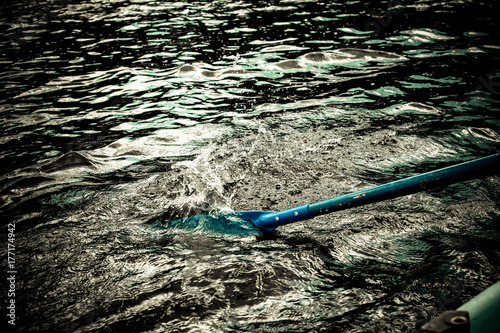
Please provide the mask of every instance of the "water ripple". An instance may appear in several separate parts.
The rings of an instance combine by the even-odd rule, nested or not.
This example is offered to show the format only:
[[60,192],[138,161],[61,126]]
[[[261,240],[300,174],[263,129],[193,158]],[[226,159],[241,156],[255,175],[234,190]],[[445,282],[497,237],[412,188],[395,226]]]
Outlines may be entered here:
[[234,217],[230,212],[254,209],[276,211],[324,199],[499,151],[498,59],[499,55],[497,3],[468,1],[319,2],[308,0],[287,0],[278,2],[218,1],[171,2],[135,0],[91,1],[49,1],[0,3],[0,81],[3,93],[0,97],[0,207],[3,224],[15,222],[19,290],[15,300],[21,304],[18,323],[21,330],[70,331],[152,331],[212,332],[247,331],[409,331],[443,310],[456,308],[498,278],[498,176],[493,176],[296,223],[262,236],[251,223]]

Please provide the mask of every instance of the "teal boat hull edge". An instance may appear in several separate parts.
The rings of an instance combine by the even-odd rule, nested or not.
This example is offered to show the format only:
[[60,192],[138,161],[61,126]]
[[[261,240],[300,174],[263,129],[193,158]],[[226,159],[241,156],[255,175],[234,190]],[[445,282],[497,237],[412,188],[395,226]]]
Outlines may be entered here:
[[469,301],[461,306],[455,311],[445,311],[425,324],[420,328],[419,333],[500,333],[500,282],[497,282],[477,295]]
[[470,333],[500,333],[500,282],[497,282],[457,309],[459,311],[466,311],[469,313],[470,327]]

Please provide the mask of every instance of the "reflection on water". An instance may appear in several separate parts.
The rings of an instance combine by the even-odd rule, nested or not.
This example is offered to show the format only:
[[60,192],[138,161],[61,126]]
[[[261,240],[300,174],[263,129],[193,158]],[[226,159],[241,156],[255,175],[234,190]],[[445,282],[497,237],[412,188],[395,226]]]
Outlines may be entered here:
[[469,1],[316,2],[307,0],[170,2],[133,0],[101,1],[37,1],[0,4],[1,47],[0,146],[0,203],[2,226],[16,222],[17,322],[20,331],[156,331],[160,332],[337,331],[346,332],[409,331],[444,309],[454,309],[500,278],[498,180],[497,175],[281,227],[275,233],[263,235],[251,224],[233,217],[232,210],[283,210],[498,151],[499,134],[498,109],[499,58],[497,4]]

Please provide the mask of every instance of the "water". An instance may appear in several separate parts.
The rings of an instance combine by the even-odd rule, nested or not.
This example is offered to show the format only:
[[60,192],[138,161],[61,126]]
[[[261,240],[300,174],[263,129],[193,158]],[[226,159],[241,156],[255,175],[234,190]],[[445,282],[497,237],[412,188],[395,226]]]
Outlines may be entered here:
[[[78,332],[410,332],[440,311],[456,308],[500,278],[499,179],[496,175],[284,226],[269,235],[262,235],[250,223],[225,217],[229,210],[283,210],[499,151],[499,40],[498,3],[483,1],[391,1],[387,2],[249,1],[172,2],[152,1],[60,1],[1,3],[1,155],[0,198],[3,238],[15,245],[15,295],[4,297],[3,310],[14,299],[17,331]],[[2,242],[2,268],[7,273],[9,255],[7,242]],[[182,219],[200,213],[209,214],[203,220]]]

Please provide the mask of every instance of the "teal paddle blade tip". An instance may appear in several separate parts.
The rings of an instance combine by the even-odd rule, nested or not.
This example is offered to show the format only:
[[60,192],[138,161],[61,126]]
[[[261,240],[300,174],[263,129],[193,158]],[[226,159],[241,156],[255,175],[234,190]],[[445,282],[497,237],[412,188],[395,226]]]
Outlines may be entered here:
[[174,232],[179,232],[186,231],[192,233],[212,235],[250,236],[262,234],[263,230],[257,226],[252,218],[255,214],[241,214],[240,212],[228,211],[222,211],[214,213],[195,215],[171,221],[161,223],[161,228]]

